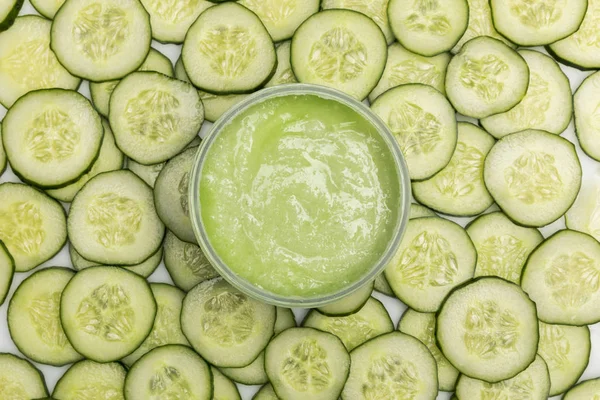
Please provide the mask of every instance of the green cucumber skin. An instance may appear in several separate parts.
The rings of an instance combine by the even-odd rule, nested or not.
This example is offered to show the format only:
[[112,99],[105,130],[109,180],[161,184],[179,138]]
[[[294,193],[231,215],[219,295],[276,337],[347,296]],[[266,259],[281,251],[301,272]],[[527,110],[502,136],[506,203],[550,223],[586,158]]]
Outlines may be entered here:
[[[577,128],[577,112],[575,112],[575,104],[573,104],[573,118],[575,133],[581,148],[584,153],[591,158],[596,161],[600,161],[599,157],[594,156],[589,152],[586,149],[582,144],[581,140],[579,140],[580,134]],[[579,90],[586,82],[586,81],[596,74],[592,74],[587,77],[584,80],[580,85],[578,89],[573,94],[573,100],[579,91]],[[594,69],[581,69],[584,71],[591,71]],[[566,64],[575,68],[580,68],[574,65],[573,65]],[[557,57],[554,54],[552,55]]]
[[6,293],[1,297],[0,298],[0,306],[2,306],[6,299],[8,295],[8,293],[13,281],[15,272],[15,262],[12,256],[2,241],[0,239],[0,247],[8,256],[11,261],[12,272],[11,273],[11,278],[9,279],[8,286]]
[[13,8],[9,13],[4,20],[0,22],[0,32],[4,31],[8,29],[12,26],[18,15],[24,3],[24,0],[17,0]]
[[564,58],[560,56],[555,52],[551,49],[550,45],[548,45],[544,47],[544,48],[550,55],[554,60],[566,66],[574,68],[580,71],[586,72],[587,71],[597,71],[600,66],[592,67],[588,67],[577,64]]

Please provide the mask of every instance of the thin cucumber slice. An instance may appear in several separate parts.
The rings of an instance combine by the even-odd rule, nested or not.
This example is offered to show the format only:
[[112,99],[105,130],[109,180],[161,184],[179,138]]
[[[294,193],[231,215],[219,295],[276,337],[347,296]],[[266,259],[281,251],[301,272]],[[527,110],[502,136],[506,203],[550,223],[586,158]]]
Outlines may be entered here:
[[395,39],[389,23],[387,12],[389,0],[377,0],[367,1],[357,0],[321,0],[321,7],[323,10],[332,9],[346,9],[356,11],[364,14],[371,18],[379,26],[386,38],[387,43],[391,44]]
[[373,339],[352,351],[351,356],[352,363],[348,380],[342,393],[342,400],[393,399],[435,400],[438,394],[437,369],[435,360],[425,345],[411,336],[398,332],[392,332]]
[[292,327],[296,327],[296,321],[295,316],[292,310],[287,308],[277,307],[276,310],[276,321],[274,327],[274,334],[278,334],[283,331]]
[[230,379],[236,382],[246,385],[263,385],[269,382],[268,376],[266,375],[264,350],[252,363],[244,367],[236,368],[221,368],[222,373]]
[[173,232],[167,231],[164,243],[164,260],[166,268],[176,286],[187,292],[201,282],[215,278],[220,276],[212,266],[198,245],[179,240]]
[[536,227],[544,226],[558,219],[568,210],[575,200],[581,185],[582,170],[574,145],[564,138],[542,131],[528,130],[506,136],[497,142],[487,156],[484,168],[484,178],[486,186],[496,203],[512,220],[521,225]]
[[495,277],[484,277],[473,280],[454,290],[446,299],[437,316],[436,339],[442,352],[452,365],[465,376],[493,383],[512,378],[524,370],[535,360],[539,337],[537,323],[536,305],[518,285]]
[[134,352],[122,359],[124,364],[130,367],[132,365],[145,354],[157,347],[170,344],[178,344],[190,346],[181,329],[180,318],[182,303],[186,293],[175,287],[162,283],[151,283],[150,286],[157,305],[157,312],[152,330],[146,339]]
[[124,160],[124,154],[117,148],[110,126],[107,121],[103,119],[102,124],[104,130],[104,134],[98,156],[91,168],[88,172],[79,178],[76,182],[64,187],[57,189],[52,189],[46,190],[47,194],[56,199],[65,202],[71,202],[80,189],[91,179],[100,173],[118,170],[122,168]]
[[551,133],[560,134],[566,129],[571,119],[573,108],[573,99],[569,79],[552,58],[534,50],[520,50],[519,53],[527,62],[530,72],[530,80],[526,95],[521,102],[507,112],[491,116],[481,120],[482,126],[497,139],[513,133],[528,129],[544,130]]
[[525,97],[528,87],[530,75],[527,64],[521,55],[501,41],[488,37],[478,37],[466,43],[461,50],[449,63],[445,82],[447,95],[450,101],[459,113],[474,118],[482,118],[507,111],[514,107]]
[[456,45],[467,29],[469,18],[469,6],[466,0],[416,0],[409,4],[402,0],[389,0],[388,15],[391,28],[397,40],[409,50],[424,56],[432,56],[449,51]]
[[212,399],[215,400],[242,400],[241,396],[237,387],[234,382],[221,373],[217,368],[211,367],[211,372],[213,379],[213,385],[214,391]]
[[13,278],[15,270],[15,265],[14,260],[8,251],[6,247],[2,241],[0,241],[0,307],[4,302],[8,294]]
[[32,364],[26,360],[11,354],[5,353],[0,353],[0,398],[5,399],[10,399],[25,400],[49,396],[42,373]]
[[277,67],[274,74],[271,78],[265,85],[265,87],[270,87],[284,84],[297,83],[297,80],[292,70],[290,57],[291,55],[291,41],[286,41],[279,44],[276,49],[277,59]]
[[154,254],[162,244],[165,229],[156,212],[151,189],[139,178],[130,171],[121,170],[99,174],[88,182],[78,193],[71,204],[68,222],[69,238],[76,251],[86,259],[103,264],[126,265],[140,264]]
[[448,165],[455,150],[457,141],[457,124],[454,110],[444,95],[433,88],[422,84],[408,84],[391,89],[382,95],[372,104],[371,108],[388,126],[396,138],[405,157],[409,170],[411,180],[421,180],[428,179]]
[[414,203],[413,202],[410,206],[410,219],[420,218],[425,217],[437,217],[437,214],[433,211],[426,207],[422,205]]
[[589,234],[600,242],[600,179],[595,178],[593,179],[588,179],[583,185],[575,202],[565,215],[566,224],[567,228]]
[[377,85],[368,96],[370,102],[373,103],[377,98],[388,90],[401,85],[414,83],[418,83],[431,86],[442,93],[445,93],[445,82],[446,70],[451,58],[449,53],[443,53],[433,57],[426,57],[413,53],[406,49],[399,43],[394,43],[388,47],[388,56],[384,72]]
[[435,359],[437,366],[437,370],[439,390],[449,392],[454,391],[459,374],[458,370],[451,365],[441,352],[436,343],[435,332],[436,322],[436,318],[435,314],[429,313],[422,313],[409,309],[403,315],[398,326],[398,330],[414,337],[426,345],[428,349]]
[[497,276],[520,285],[522,270],[529,255],[544,239],[540,231],[534,228],[527,228],[516,225],[502,212],[493,212],[481,216],[470,223],[466,229],[477,251],[478,257],[474,276]]
[[2,176],[2,175],[6,169],[7,165],[7,160],[6,153],[3,146],[2,141],[2,125],[0,122],[0,176]]
[[461,376],[457,384],[456,393],[459,398],[473,400],[502,399],[516,399],[547,400],[550,388],[550,377],[548,372],[548,368],[542,357],[537,356],[534,362],[523,371],[513,378],[496,383],[491,384],[480,380],[470,378],[464,375]]
[[600,268],[597,263],[600,258],[600,244],[592,237],[584,233],[567,230],[562,230],[547,239],[530,255],[523,272],[521,285],[537,305],[540,320],[546,323],[572,325],[588,325],[600,321],[600,309],[596,306],[600,300]]
[[[147,279],[158,267],[162,259],[163,253],[163,249],[161,246],[156,253],[140,264],[122,267]],[[74,268],[78,271],[95,266],[102,266],[102,264],[90,261],[84,258],[74,249],[72,245],[69,245],[70,258]]]
[[248,93],[261,86],[268,81],[275,70],[277,61],[275,49],[268,32],[256,14],[241,5],[230,1],[210,8],[201,14],[188,31],[182,50],[182,59],[187,74],[193,84],[202,90],[217,94]]
[[486,210],[493,204],[493,200],[485,186],[483,178],[484,161],[495,142],[494,138],[480,128],[470,123],[460,122],[458,126],[458,137],[455,151],[448,165],[430,179],[419,182],[413,182],[412,189],[415,199],[428,207],[445,214],[460,216],[471,216],[479,214]]
[[150,16],[138,0],[104,0],[100,2],[93,0],[67,0],[55,15],[51,33],[51,47],[61,64],[72,74],[95,82],[119,79],[139,68],[147,57],[151,42]]
[[167,345],[156,348],[145,355],[134,364],[127,374],[124,390],[125,398],[129,400],[166,399],[179,399],[212,400],[213,386],[211,370],[209,365],[189,347],[180,345]]
[[3,4],[0,7],[0,32],[8,29],[12,26],[20,11],[23,5],[24,0],[5,0]]
[[302,83],[308,83],[331,87],[346,93],[360,100],[364,99],[374,89],[383,73],[387,58],[387,43],[383,34],[375,22],[363,14],[354,11],[334,9],[320,12],[312,16],[299,27],[292,40],[291,51],[291,64],[297,80]]
[[63,328],[67,337],[75,349],[87,358],[99,362],[109,362],[118,360],[130,354],[141,345],[151,331],[157,311],[157,306],[149,285],[142,277],[120,268],[103,266],[88,268],[77,273],[67,285],[61,296],[60,315]]
[[380,273],[376,278],[374,282],[374,290],[378,292],[391,297],[395,297],[394,293],[387,280],[384,273]]
[[271,36],[274,42],[277,42],[289,39],[293,36],[299,26],[312,15],[319,11],[320,4],[320,0],[238,0],[239,3],[253,12],[258,16]]
[[14,259],[16,272],[26,272],[36,267],[51,258],[60,251],[66,242],[67,237],[66,218],[64,210],[58,202],[33,188],[23,184],[9,183],[2,183],[0,187],[0,238]]
[[205,0],[166,2],[159,0],[140,0],[150,17],[152,36],[157,41],[165,43],[182,43],[190,27],[201,13],[215,4]]
[[394,331],[393,323],[387,311],[381,302],[374,298],[370,297],[364,306],[357,312],[351,315],[338,317],[325,315],[316,310],[311,310],[303,322],[302,326],[316,329],[331,333],[337,336],[344,344],[346,348],[350,351],[374,337]]
[[3,66],[0,70],[0,104],[9,109],[17,99],[28,92],[41,89],[51,88],[76,89],[79,85],[80,79],[73,76],[59,63],[55,55],[50,48],[50,38],[51,22],[38,16],[29,15],[18,17],[12,27],[6,31],[0,33],[0,62]]
[[454,222],[435,217],[410,219],[401,244],[396,254],[385,269],[385,275],[390,285],[397,297],[410,307],[421,312],[434,312],[438,310],[444,299],[452,289],[473,277],[477,257],[475,248],[469,237],[463,228]]
[[221,278],[202,282],[187,294],[184,300],[181,316],[181,325],[185,335],[195,350],[214,366],[221,367],[243,367],[248,365],[257,358],[264,349],[273,335],[276,316],[276,311],[275,307],[250,298],[240,292]]
[[539,322],[540,337],[538,353],[546,362],[549,370],[551,386],[549,396],[552,397],[563,393],[577,382],[588,365],[591,349],[590,331],[587,326],[577,327],[561,325],[551,325]]
[[595,378],[597,379],[592,379],[583,381],[573,387],[567,392],[563,398],[563,400],[586,400],[593,399],[600,396],[600,378]]
[[516,44],[523,46],[535,46],[553,43],[570,35],[577,31],[582,23],[588,6],[588,0],[565,0],[561,1],[535,0],[518,0],[514,1],[496,0],[491,0],[490,4],[494,25],[498,32]]
[[265,385],[255,394],[255,396],[251,399],[254,400],[280,400],[279,398],[276,394],[271,384],[270,383]]
[[66,0],[30,0],[31,4],[35,8],[37,12],[48,19],[53,19],[56,13]]
[[64,288],[75,274],[72,269],[54,267],[41,270],[30,276],[21,283],[10,301],[8,309],[8,327],[12,340],[20,351],[30,359],[39,363],[60,366],[78,361],[83,358],[70,344],[61,326],[60,313],[60,298]]
[[123,390],[127,372],[123,366],[119,363],[99,363],[89,360],[84,360],[76,363],[67,370],[57,383],[55,388],[52,394],[54,398],[61,400],[104,399],[119,400],[123,399]]
[[577,137],[583,151],[595,160],[600,161],[600,85],[600,71],[587,77],[576,92],[574,98],[574,114]]
[[370,282],[361,288],[350,294],[332,303],[319,307],[318,306],[318,311],[323,314],[330,316],[343,316],[353,314],[359,311],[366,303],[369,300],[374,288],[374,282]]
[[331,334],[310,328],[291,328],[281,333],[271,340],[266,349],[266,371],[274,390],[279,397],[288,400],[305,400],[309,394],[311,400],[337,400],[346,382],[350,369],[350,357],[340,339]]

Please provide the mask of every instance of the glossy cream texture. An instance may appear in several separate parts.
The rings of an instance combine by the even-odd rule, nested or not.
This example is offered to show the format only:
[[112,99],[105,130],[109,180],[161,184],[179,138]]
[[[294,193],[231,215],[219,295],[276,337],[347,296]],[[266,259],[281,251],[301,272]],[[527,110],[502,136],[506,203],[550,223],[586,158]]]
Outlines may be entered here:
[[353,109],[336,101],[312,95],[287,95],[268,99],[246,109],[225,126],[208,151],[202,170],[200,189],[201,216],[209,242],[223,262],[234,272],[254,284],[276,295],[306,298],[337,292],[363,277],[381,258],[394,235],[400,204],[400,186],[398,174],[392,153],[375,128]]

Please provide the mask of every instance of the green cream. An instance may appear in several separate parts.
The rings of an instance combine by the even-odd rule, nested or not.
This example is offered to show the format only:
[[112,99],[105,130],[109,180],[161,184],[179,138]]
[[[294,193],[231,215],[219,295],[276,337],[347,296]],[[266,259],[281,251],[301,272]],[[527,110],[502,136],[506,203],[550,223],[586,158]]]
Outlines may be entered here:
[[360,279],[379,261],[394,236],[401,205],[400,181],[393,154],[375,127],[355,110],[337,101],[312,95],[288,95],[269,98],[242,111],[225,126],[208,150],[202,169],[200,184],[201,216],[208,240],[216,253],[233,272],[267,291],[280,296],[305,298],[334,293]]

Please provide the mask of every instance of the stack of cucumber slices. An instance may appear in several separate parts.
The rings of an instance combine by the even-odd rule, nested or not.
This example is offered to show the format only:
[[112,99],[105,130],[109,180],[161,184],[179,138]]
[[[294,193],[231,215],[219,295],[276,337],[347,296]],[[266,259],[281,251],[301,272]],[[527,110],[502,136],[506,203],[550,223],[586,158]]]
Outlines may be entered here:
[[[1,0],[0,5],[0,357],[0,400],[170,400],[339,400],[536,400],[561,395],[566,400],[600,400],[600,377],[592,356],[592,339],[600,319],[600,76],[600,0],[29,0]],[[202,132],[232,107],[261,88],[298,82],[328,86],[369,104],[395,136],[408,164],[414,200],[403,242],[383,273],[373,282],[338,302],[310,310],[294,310],[271,306],[244,295],[220,277],[197,244],[189,218],[188,179]]]

